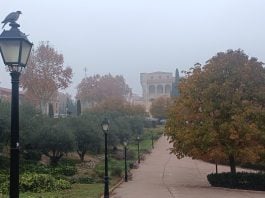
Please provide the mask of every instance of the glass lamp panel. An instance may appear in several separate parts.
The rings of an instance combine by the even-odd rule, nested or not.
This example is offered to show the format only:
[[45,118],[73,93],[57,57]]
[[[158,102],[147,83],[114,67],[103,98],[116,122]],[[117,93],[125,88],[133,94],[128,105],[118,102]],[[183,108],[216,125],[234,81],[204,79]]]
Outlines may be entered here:
[[109,125],[108,124],[104,124],[102,125],[103,131],[107,131],[109,127]]
[[30,45],[32,44],[24,41],[22,41],[22,48],[21,57],[21,61],[20,61],[22,65],[26,65],[28,60],[28,58],[30,54],[32,45]]
[[13,41],[9,40],[0,40],[0,47],[4,61],[6,64],[11,63],[15,63],[15,64],[19,62],[19,57],[20,41],[18,40]]

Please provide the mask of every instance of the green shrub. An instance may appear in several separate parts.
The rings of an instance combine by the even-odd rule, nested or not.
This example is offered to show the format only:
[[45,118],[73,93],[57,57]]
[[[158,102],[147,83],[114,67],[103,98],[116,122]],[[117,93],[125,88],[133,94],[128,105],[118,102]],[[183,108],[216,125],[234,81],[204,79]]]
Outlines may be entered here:
[[90,177],[83,176],[81,177],[72,177],[70,180],[71,183],[88,184],[92,184],[96,183],[96,180],[94,178]]
[[131,160],[135,159],[136,154],[133,150],[129,150],[128,148],[127,153],[127,160]]
[[212,186],[219,187],[234,188],[252,190],[260,190],[265,191],[265,174],[263,173],[251,173],[242,172],[238,173],[226,173],[214,174],[214,173],[207,175],[207,178],[209,182]]
[[98,169],[95,170],[97,176],[100,178],[103,178],[105,173],[104,174],[104,170]]
[[123,172],[122,168],[118,167],[114,167],[111,171],[111,176],[116,176],[121,177],[122,176],[122,172]]
[[20,183],[20,188],[21,192],[31,191],[32,192],[47,192],[59,190],[68,189],[71,187],[70,182],[60,179],[56,179],[52,176],[47,174],[26,173],[21,176]]
[[10,182],[6,181],[2,183],[0,183],[0,193],[5,194],[9,193],[8,192],[9,187],[9,183]]
[[4,173],[0,173],[0,185],[8,180],[8,175]]
[[51,169],[51,173],[55,175],[59,175],[72,176],[76,174],[77,170],[74,166],[58,166],[60,167],[56,167]]
[[7,173],[6,174],[4,173],[0,173],[0,195],[1,193],[6,194],[8,190],[8,183],[7,183],[9,179],[9,177]]
[[118,149],[120,150],[116,150],[111,156],[113,158],[117,160],[123,160],[124,158],[124,150],[122,149]]
[[21,172],[29,172],[33,173],[48,174],[56,175],[73,176],[75,173],[76,175],[77,169],[74,167],[76,166],[65,165],[61,165],[56,167],[44,165],[43,164],[39,164],[28,162],[23,162],[23,164],[20,168]]

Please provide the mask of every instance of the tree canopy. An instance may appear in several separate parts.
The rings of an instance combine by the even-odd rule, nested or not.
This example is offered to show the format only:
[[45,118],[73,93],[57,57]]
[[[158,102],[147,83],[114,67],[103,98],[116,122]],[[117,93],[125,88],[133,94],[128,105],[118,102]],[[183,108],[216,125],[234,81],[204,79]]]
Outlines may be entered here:
[[127,96],[131,93],[131,89],[129,87],[126,83],[124,78],[120,75],[113,76],[110,74],[106,75],[102,75],[104,76],[96,75],[84,78],[77,87],[77,93],[76,98],[81,100],[82,104],[86,103],[93,107],[94,105],[103,101],[109,98],[113,98],[120,100],[125,100]]
[[224,160],[228,160],[231,168],[231,173],[236,171],[235,166],[236,162],[254,162],[259,159],[265,148],[265,133],[264,129],[265,113],[265,70],[262,63],[255,58],[249,58],[242,50],[229,50],[226,52],[220,52],[209,60],[203,67],[199,66],[192,68],[180,82],[180,96],[176,100],[170,114],[166,127],[166,133],[173,144],[172,152],[176,154],[178,157],[189,156],[200,159],[204,159],[217,161]]
[[158,98],[157,98],[153,100],[150,108],[150,112],[152,116],[159,119],[163,119],[167,118],[167,115],[168,109],[170,105],[170,98],[164,97],[163,96]]
[[41,42],[37,48],[32,51],[28,64],[26,68],[22,74],[21,81],[22,86],[26,91],[27,98],[34,103],[39,104],[41,108],[43,113],[47,113],[46,106],[50,100],[54,97],[58,90],[67,88],[71,82],[72,76],[72,69],[69,67],[64,68],[64,60],[63,55],[58,52],[47,42]]

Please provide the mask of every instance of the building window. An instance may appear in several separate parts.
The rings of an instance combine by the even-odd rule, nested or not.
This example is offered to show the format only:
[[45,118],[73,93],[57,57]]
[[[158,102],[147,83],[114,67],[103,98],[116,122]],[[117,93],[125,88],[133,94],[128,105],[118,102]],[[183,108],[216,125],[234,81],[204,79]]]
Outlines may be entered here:
[[165,93],[168,94],[171,92],[171,86],[170,85],[166,85],[165,88]]
[[158,85],[157,88],[157,93],[159,94],[163,94],[163,86],[162,85]]
[[155,86],[154,85],[150,85],[149,88],[149,93],[150,95],[154,95],[155,93]]

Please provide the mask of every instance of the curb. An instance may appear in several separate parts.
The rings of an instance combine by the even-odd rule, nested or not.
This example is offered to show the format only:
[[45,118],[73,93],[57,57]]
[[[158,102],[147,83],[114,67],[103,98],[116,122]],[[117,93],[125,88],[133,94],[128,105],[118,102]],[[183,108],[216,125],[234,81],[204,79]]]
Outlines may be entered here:
[[[112,187],[110,188],[109,192],[110,196],[114,190],[121,185],[124,181],[123,177],[119,182]],[[104,194],[100,196],[100,198],[104,198]]]

